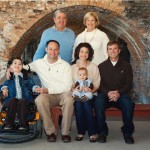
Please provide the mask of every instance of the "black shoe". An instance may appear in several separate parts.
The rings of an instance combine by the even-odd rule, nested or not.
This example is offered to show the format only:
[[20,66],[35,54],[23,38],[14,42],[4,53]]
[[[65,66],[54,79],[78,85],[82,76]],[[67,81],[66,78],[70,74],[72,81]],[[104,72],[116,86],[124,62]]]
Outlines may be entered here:
[[53,132],[51,135],[47,135],[47,141],[50,142],[56,142],[57,138],[55,134]]
[[82,141],[84,137],[82,136],[83,137],[77,136],[75,138],[76,141]]
[[98,141],[100,143],[106,143],[106,141],[107,137],[104,135],[99,135],[98,138],[97,142]]
[[126,134],[128,135],[124,135],[124,139],[126,144],[134,144],[134,138],[130,135]]
[[66,142],[71,142],[71,138],[70,135],[62,135],[62,141],[68,143]]
[[97,142],[97,138],[95,137],[90,137],[89,140],[92,144],[93,143]]

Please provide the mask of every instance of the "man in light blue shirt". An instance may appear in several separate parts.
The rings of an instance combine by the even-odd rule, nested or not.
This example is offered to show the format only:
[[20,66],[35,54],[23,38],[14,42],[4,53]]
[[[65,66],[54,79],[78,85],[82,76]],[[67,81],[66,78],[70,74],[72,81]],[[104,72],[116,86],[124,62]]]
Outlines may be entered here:
[[62,10],[56,10],[54,14],[54,21],[55,25],[53,27],[49,28],[43,32],[41,39],[36,52],[35,53],[33,59],[33,61],[39,59],[39,58],[43,58],[46,53],[45,50],[47,41],[51,40],[55,40],[59,42],[60,44],[60,49],[61,47],[60,54],[61,58],[69,63],[71,63],[72,57],[72,53],[75,37],[75,36],[74,32],[70,29],[66,27],[67,20],[67,16],[65,12]]

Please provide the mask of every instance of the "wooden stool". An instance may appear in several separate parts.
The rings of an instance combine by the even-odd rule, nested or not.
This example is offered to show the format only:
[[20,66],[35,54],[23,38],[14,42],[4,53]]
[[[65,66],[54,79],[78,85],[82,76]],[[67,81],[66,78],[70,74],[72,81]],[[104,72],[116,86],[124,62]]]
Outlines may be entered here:
[[59,106],[55,106],[51,107],[50,111],[51,113],[52,120],[54,124],[56,129],[58,129],[59,126],[58,123],[59,116],[62,116],[62,113],[61,106],[57,105]]

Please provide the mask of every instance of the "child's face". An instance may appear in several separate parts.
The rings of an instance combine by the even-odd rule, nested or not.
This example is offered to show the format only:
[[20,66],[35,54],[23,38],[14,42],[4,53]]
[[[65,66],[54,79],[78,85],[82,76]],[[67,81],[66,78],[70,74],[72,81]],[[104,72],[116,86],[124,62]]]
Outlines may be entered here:
[[14,59],[11,65],[11,69],[12,69],[14,73],[20,73],[23,67],[23,65],[21,61],[22,60],[16,59]]
[[84,70],[79,70],[78,75],[80,80],[84,80],[83,81],[87,79],[88,76],[86,71]]

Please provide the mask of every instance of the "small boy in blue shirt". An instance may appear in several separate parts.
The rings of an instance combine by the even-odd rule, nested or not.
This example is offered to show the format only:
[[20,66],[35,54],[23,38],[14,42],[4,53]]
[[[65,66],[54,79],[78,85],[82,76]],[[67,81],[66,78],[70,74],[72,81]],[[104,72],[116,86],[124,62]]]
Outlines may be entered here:
[[13,73],[13,74],[10,80],[6,80],[3,85],[2,85],[0,90],[1,90],[5,98],[4,101],[4,106],[8,107],[7,108],[6,121],[6,125],[4,128],[4,130],[12,130],[14,125],[16,114],[17,112],[19,123],[20,125],[18,129],[21,130],[28,130],[28,126],[26,121],[27,113],[27,105],[30,101],[31,103],[33,99],[31,95],[31,91],[33,91],[34,92],[36,87],[37,87],[31,79],[24,76],[22,72],[21,72],[23,68],[23,63],[21,59],[19,58],[14,58],[11,63],[10,68],[12,69]]
[[88,72],[86,68],[79,68],[78,73],[78,79],[75,84],[75,88],[72,94],[73,97],[77,97],[80,98],[81,101],[86,101],[93,98],[93,96],[92,92],[88,91],[86,91],[86,88],[90,88],[91,90],[93,89],[93,85],[91,80],[89,79],[88,78]]

